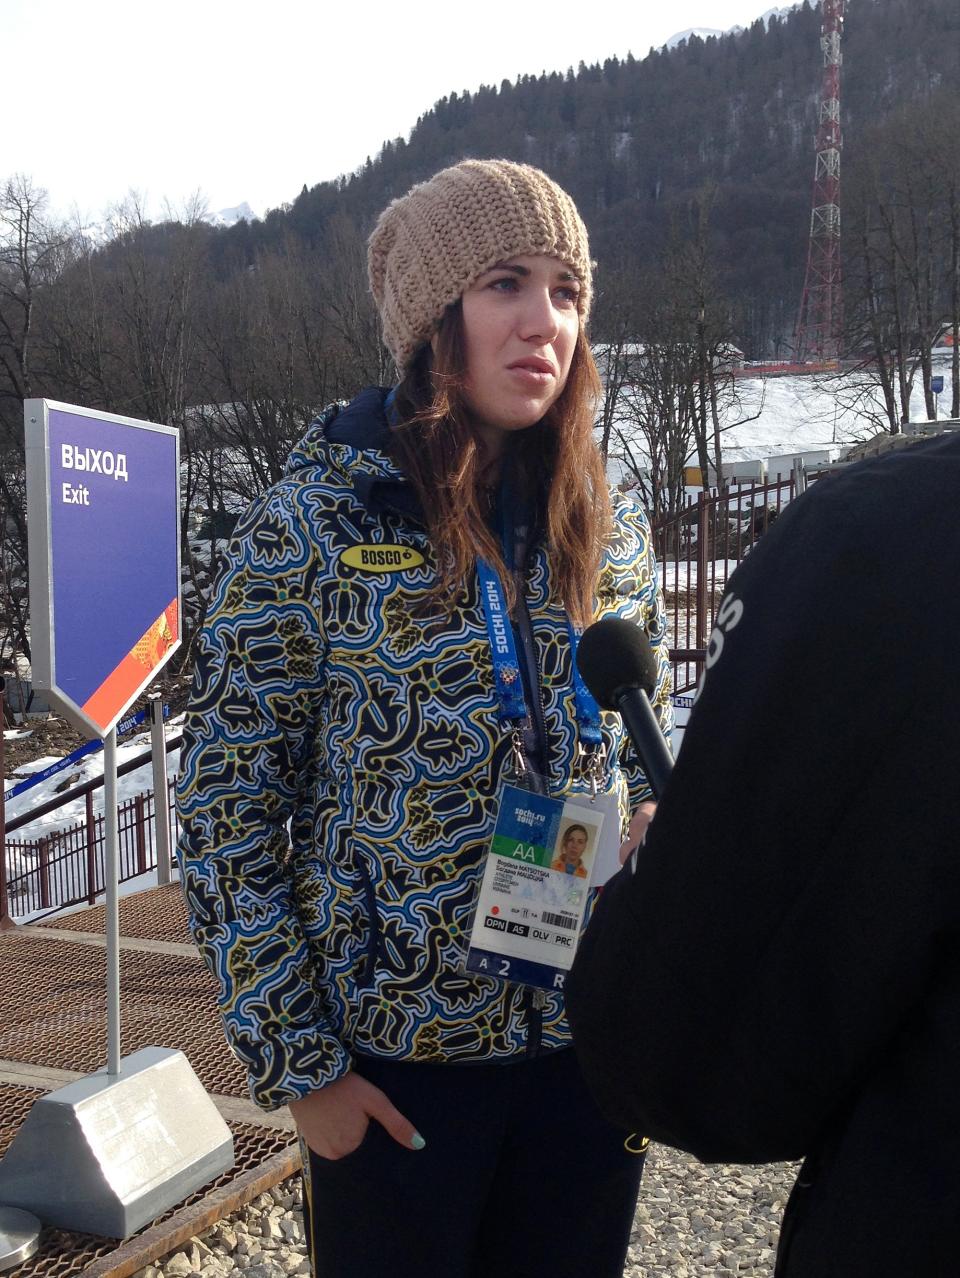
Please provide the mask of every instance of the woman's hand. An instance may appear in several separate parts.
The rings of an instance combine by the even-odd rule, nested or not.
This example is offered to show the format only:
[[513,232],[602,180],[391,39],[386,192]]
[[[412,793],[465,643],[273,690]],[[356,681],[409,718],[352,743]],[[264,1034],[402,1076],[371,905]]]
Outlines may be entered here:
[[653,818],[657,806],[655,801],[649,800],[641,803],[634,812],[630,822],[627,837],[621,846],[619,854],[620,864],[624,864],[630,855],[642,842],[648,826]]
[[363,1140],[371,1119],[379,1122],[398,1143],[412,1150],[423,1149],[425,1142],[409,1121],[393,1105],[382,1091],[355,1073],[349,1072],[334,1082],[300,1099],[288,1103],[299,1131],[312,1151],[322,1158],[333,1160],[341,1158],[357,1149]]

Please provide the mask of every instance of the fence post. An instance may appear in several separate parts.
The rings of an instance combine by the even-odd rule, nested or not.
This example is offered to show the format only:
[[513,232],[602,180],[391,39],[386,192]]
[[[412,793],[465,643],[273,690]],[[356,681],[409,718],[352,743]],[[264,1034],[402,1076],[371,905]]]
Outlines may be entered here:
[[697,528],[697,575],[696,598],[696,647],[701,649],[706,648],[708,619],[707,614],[708,592],[707,588],[708,560],[708,502],[705,492],[701,490],[698,497]]
[[86,843],[88,904],[94,905],[96,896],[97,869],[96,862],[96,835],[92,791],[88,791],[85,798]]
[[134,803],[135,815],[135,838],[137,874],[144,874],[147,869],[147,863],[145,841],[144,801],[142,794],[136,796]]
[[807,480],[806,467],[802,458],[798,457],[793,460],[793,468],[791,474],[791,482],[792,494],[795,498],[801,495],[807,490]]
[[0,675],[0,931],[10,929],[16,926],[9,914],[5,818],[5,804],[3,796],[3,790],[5,786],[5,762],[4,751],[5,707],[4,703],[5,679]]
[[154,814],[156,837],[157,881],[160,886],[171,883],[171,838],[166,767],[166,745],[163,727],[163,702],[160,696],[150,699],[152,759],[153,770]]
[[49,850],[50,838],[48,836],[41,839],[38,844],[39,867],[39,884],[40,906],[44,910],[50,907],[49,875]]

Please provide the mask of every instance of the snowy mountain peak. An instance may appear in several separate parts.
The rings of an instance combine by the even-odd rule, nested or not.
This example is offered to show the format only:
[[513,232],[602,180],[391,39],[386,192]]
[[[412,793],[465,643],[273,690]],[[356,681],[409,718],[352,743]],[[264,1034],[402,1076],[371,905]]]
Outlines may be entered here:
[[673,35],[665,42],[663,48],[672,49],[694,36],[704,40],[710,37],[719,37],[725,33],[720,29],[699,27],[684,30]]
[[[672,49],[694,36],[704,40],[710,37],[718,37],[743,30],[742,26],[736,25],[725,31],[720,29],[699,27],[687,29],[671,36],[665,43],[663,47],[667,49]],[[797,4],[782,7],[769,9],[759,16],[759,20],[763,22],[765,27],[769,27],[772,18],[784,19]]]
[[240,205],[206,214],[203,220],[216,227],[229,227],[242,220],[251,222],[255,219],[255,215],[248,202],[244,201]]
[[799,7],[799,3],[778,8],[772,8],[767,10],[759,17],[764,24],[768,29],[772,18],[785,19],[792,10]]

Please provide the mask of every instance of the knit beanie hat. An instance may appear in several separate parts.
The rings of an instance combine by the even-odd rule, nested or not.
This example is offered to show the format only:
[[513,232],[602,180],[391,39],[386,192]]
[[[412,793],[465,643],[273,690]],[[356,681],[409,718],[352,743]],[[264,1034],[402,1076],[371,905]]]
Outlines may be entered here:
[[464,160],[415,187],[384,209],[368,242],[369,283],[382,320],[385,342],[401,372],[405,371],[418,349],[431,338],[445,310],[488,269],[516,255],[550,255],[568,264],[581,282],[578,308],[584,322],[590,309],[591,271],[587,232],[572,199],[543,172],[531,166],[504,160]]

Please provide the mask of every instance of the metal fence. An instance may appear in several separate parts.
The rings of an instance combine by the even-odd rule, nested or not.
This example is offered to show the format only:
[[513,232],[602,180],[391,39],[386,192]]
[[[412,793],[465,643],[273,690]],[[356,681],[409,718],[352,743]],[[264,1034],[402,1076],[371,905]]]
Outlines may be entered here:
[[787,478],[731,489],[706,490],[689,497],[682,510],[656,520],[653,525],[654,544],[666,604],[675,693],[680,694],[696,687],[703,666],[707,643],[728,577],[777,518],[787,503],[827,471],[806,472],[798,467]]
[[[85,795],[86,814],[83,820],[35,840],[6,839],[5,848],[8,868],[15,860],[20,866],[7,874],[8,910],[13,919],[41,911],[53,911],[84,902],[93,904],[97,895],[104,892],[104,816],[94,812],[92,792]],[[119,880],[125,882],[157,867],[154,814],[154,793],[148,790],[118,805],[119,837]],[[174,801],[175,782],[169,781],[167,796],[171,831],[176,831]]]

